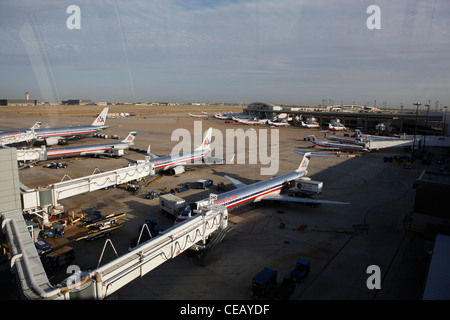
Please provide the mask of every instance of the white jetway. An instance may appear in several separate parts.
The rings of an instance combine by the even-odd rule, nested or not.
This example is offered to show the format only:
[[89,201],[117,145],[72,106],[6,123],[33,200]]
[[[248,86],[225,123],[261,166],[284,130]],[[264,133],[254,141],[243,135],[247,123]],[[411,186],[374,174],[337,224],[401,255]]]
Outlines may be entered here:
[[1,213],[3,231],[6,235],[13,254],[11,263],[16,269],[20,279],[20,288],[27,299],[35,300],[104,299],[135,279],[143,276],[165,262],[176,257],[186,250],[199,243],[205,245],[208,238],[217,231],[216,235],[221,235],[228,230],[228,211],[225,207],[212,204],[197,211],[195,216],[168,229],[156,237],[137,246],[129,252],[102,266],[90,272],[77,272],[65,280],[63,284],[52,286],[48,280],[28,231],[25,225],[22,214],[17,210],[15,214]]
[[57,213],[58,208],[61,209],[59,202],[60,200],[81,194],[107,188],[111,186],[117,185],[149,176],[155,175],[155,170],[153,165],[147,160],[141,160],[136,164],[130,165],[126,167],[102,173],[98,173],[84,177],[61,182],[50,185],[42,189],[31,189],[27,190],[22,193],[22,203],[24,212],[36,214],[42,218],[44,223],[48,223],[49,215]]
[[17,161],[22,162],[33,162],[42,161],[47,159],[47,151],[44,146],[40,148],[28,149],[17,149]]
[[31,130],[21,133],[15,134],[1,138],[0,139],[0,145],[4,145],[3,146],[12,144],[17,143],[35,140],[36,139],[36,135],[34,131],[35,130]]
[[[143,276],[165,262],[174,258],[197,243],[201,242],[205,244],[207,239],[213,232],[226,229],[228,224],[228,212],[226,207],[214,205],[202,208],[195,216],[167,230],[153,239],[143,243],[126,254],[91,272],[83,279],[79,280],[88,288],[87,282],[91,283],[90,289],[85,292],[83,296],[93,299],[103,299],[112,294],[127,284],[136,279]],[[74,287],[76,293],[79,290]]]

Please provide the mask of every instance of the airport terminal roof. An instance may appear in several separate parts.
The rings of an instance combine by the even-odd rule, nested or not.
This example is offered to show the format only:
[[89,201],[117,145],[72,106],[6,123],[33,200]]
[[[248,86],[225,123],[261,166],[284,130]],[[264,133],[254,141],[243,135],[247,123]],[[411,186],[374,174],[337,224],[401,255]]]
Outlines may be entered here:
[[436,238],[432,256],[429,267],[427,279],[423,295],[424,300],[450,300],[450,277],[448,271],[450,268],[450,236],[438,234]]

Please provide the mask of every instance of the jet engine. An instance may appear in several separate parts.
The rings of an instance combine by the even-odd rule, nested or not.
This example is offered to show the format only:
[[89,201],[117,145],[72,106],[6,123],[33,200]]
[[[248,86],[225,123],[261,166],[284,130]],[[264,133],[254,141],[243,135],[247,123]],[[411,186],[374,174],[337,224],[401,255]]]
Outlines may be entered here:
[[57,145],[59,141],[59,139],[55,137],[50,137],[45,139],[45,144],[46,146],[50,146]]
[[174,175],[180,174],[185,172],[185,170],[184,166],[177,166],[170,170],[170,173]]

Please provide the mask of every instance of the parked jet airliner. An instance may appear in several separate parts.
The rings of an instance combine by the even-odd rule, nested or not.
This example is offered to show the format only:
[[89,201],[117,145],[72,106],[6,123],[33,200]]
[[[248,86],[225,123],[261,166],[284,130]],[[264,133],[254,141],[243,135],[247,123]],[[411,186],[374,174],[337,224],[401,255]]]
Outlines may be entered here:
[[[166,156],[162,156],[160,157],[150,153],[150,146],[147,154],[151,157],[150,161],[154,166],[156,172],[169,171],[173,174],[179,174],[184,172],[186,166],[205,165],[205,163],[200,161],[196,162],[191,162],[199,159],[206,160],[205,156],[206,157],[212,150],[210,146],[211,142],[212,128],[209,128],[203,140],[203,143],[194,150],[186,153],[178,154],[173,154]],[[218,159],[211,158],[207,163],[212,163],[211,159],[218,164]],[[219,161],[223,161],[222,159]]]
[[337,143],[336,143],[321,141],[316,140],[315,136],[314,135],[310,135],[311,141],[314,145],[314,147],[317,146],[323,147],[323,148],[331,150],[355,151],[367,152],[371,151],[364,146],[351,144]]
[[[270,179],[248,185],[228,176],[224,176],[238,188],[218,195],[213,204],[225,206],[229,210],[248,204],[265,200],[280,201],[307,203],[342,204],[349,204],[346,202],[342,202],[285,196],[280,195],[281,189],[290,182],[306,175],[309,162],[309,157],[314,156],[329,156],[323,154],[317,153],[293,151],[304,156],[299,166],[295,171],[270,178]],[[193,214],[193,210],[197,210],[204,206],[209,204],[209,200],[201,200],[196,202],[189,204],[183,212],[176,218],[175,223],[180,223],[190,218]]]
[[130,132],[128,136],[124,140],[120,142],[99,144],[80,146],[76,146],[63,148],[59,148],[51,149],[47,150],[47,158],[65,157],[74,156],[83,156],[90,155],[94,156],[101,155],[105,155],[111,153],[115,150],[126,149],[130,146],[134,144],[136,132]]
[[339,137],[332,135],[331,136],[329,131],[325,131],[324,136],[326,139],[342,143],[353,144],[362,145],[364,144],[360,141],[355,139],[350,139]]
[[75,136],[81,136],[91,134],[98,131],[103,130],[109,127],[105,125],[107,115],[109,108],[104,108],[102,112],[98,116],[91,125],[87,125],[69,126],[59,127],[39,128],[34,130],[36,135],[36,140],[40,141],[44,141],[47,146],[56,145],[59,141],[74,137]]
[[56,145],[60,141],[77,136],[87,135],[108,128],[105,124],[106,118],[109,108],[104,108],[102,111],[91,125],[66,126],[62,127],[54,127],[42,128],[40,127],[41,123],[39,122],[35,123],[30,129],[18,129],[6,130],[0,131],[0,140],[4,137],[9,137],[13,135],[17,135],[32,131],[34,132],[35,139],[38,141],[42,141],[48,146]]

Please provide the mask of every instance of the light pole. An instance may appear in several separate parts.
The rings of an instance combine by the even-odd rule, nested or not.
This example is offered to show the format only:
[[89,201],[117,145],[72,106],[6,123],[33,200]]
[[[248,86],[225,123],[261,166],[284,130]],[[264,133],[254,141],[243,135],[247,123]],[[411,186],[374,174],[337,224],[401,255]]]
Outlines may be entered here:
[[413,105],[417,106],[416,107],[415,128],[414,131],[413,147],[412,154],[412,162],[416,161],[415,160],[415,145],[416,139],[417,123],[418,113],[418,109],[421,104],[419,103],[414,103]]
[[[428,113],[430,109],[430,104],[426,104],[423,106],[427,107],[427,110],[425,122],[425,126],[427,129]],[[424,139],[423,143],[422,152],[424,152],[425,148],[426,134],[423,135]]]
[[444,111],[444,119],[443,132],[443,136],[446,136],[446,120],[447,106],[445,106],[443,107]]

